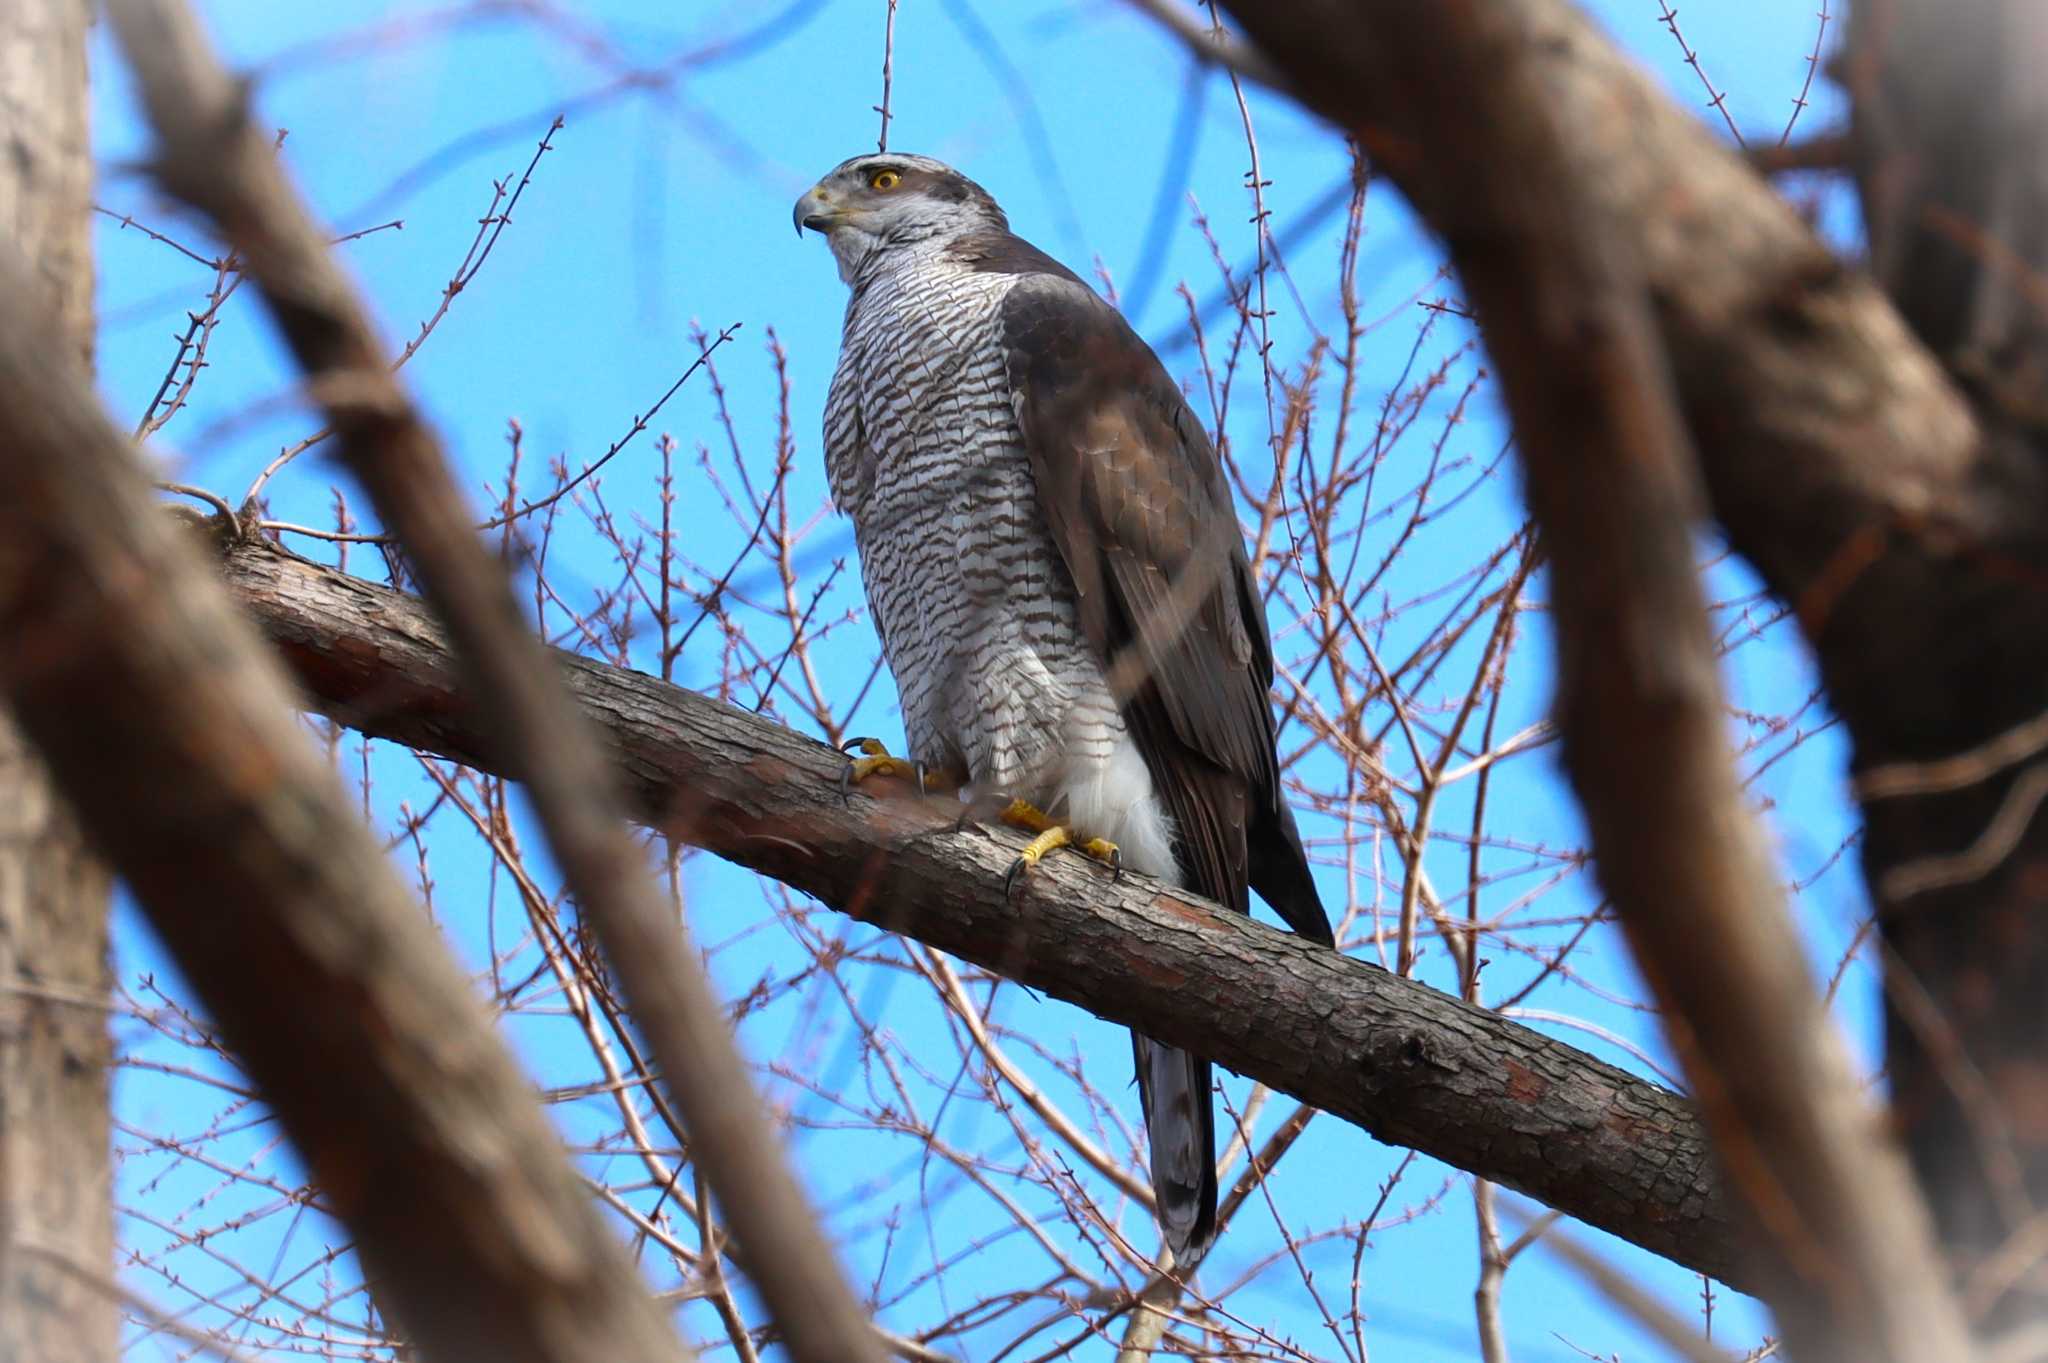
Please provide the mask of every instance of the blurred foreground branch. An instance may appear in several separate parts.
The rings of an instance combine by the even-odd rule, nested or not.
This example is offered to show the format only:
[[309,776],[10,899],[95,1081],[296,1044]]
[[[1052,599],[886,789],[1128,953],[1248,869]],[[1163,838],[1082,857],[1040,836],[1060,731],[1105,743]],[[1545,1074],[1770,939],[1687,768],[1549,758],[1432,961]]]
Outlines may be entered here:
[[[808,893],[834,908],[990,968],[1109,1019],[1190,1048],[1397,1143],[1511,1187],[1682,1264],[1742,1287],[1735,1234],[1694,1113],[1684,1099],[1486,1010],[1250,921],[1137,875],[1118,883],[1078,860],[1050,858],[1006,900],[1003,876],[1019,840],[1007,830],[955,829],[956,809],[941,801],[838,794],[843,757],[833,749],[745,711],[632,671],[557,652],[572,693],[603,732],[640,820]],[[229,545],[222,566],[230,586],[298,675],[313,708],[358,730],[497,772],[503,763],[462,686],[442,633],[419,601],[251,541]]]
[[[456,963],[293,716],[289,688],[271,657],[153,497],[129,441],[108,422],[77,363],[51,344],[34,310],[15,309],[0,327],[0,638],[0,689],[94,841],[126,881],[307,1163],[333,1213],[350,1229],[379,1297],[428,1358],[664,1363],[688,1357],[575,1176],[560,1143]],[[17,264],[0,253],[0,297],[33,298]]]
[[794,1176],[736,1049],[718,997],[629,838],[614,781],[518,611],[504,563],[484,548],[435,436],[393,374],[393,361],[353,287],[250,116],[243,91],[214,55],[183,0],[116,0],[110,11],[160,144],[153,170],[164,187],[205,213],[237,250],[336,433],[338,451],[404,549],[453,642],[464,674],[515,777],[523,782],[569,888],[603,946],[670,1097],[684,1118],[693,1152],[750,1259],[752,1283],[766,1300],[795,1363],[878,1363],[883,1354]]
[[[1797,611],[1862,768],[1956,758],[2037,717],[2048,702],[2040,275],[2048,233],[2037,62],[2047,30],[2027,0],[1897,0],[1859,5],[1843,72],[1857,111],[1854,147],[1879,282],[1845,265],[1787,203],[1615,48],[1570,0],[1507,0],[1483,8],[1291,0],[1231,8],[1302,99],[1353,135],[1445,240],[1499,364],[1559,564],[1560,615],[1579,591],[1578,682],[1609,688],[1606,707],[1585,695],[1581,731],[1617,766],[1631,761],[1616,693],[1672,660],[1697,610],[1688,591],[1627,599],[1682,543],[1695,478],[1728,540]],[[1883,1144],[1856,1136],[1884,1168],[1876,1185],[1839,1157],[1857,1121],[1835,1084],[1786,1085],[1716,1135],[1809,1307],[1834,1322],[1832,1339],[1790,1326],[1804,1357],[1963,1356],[1958,1313],[1942,1285],[1972,1271],[1979,1333],[2042,1319],[2044,1301],[2027,1235],[2048,1192],[2048,1129],[2038,1122],[2048,937],[2041,927],[2048,831],[2038,819],[2041,766],[1981,765],[1965,787],[1866,801],[1864,856],[1889,944],[1887,1049],[1898,1118],[1949,1261],[1936,1263]],[[1647,971],[1674,1006],[1674,1038],[1747,1088],[1809,1046],[1810,991],[1787,933],[1722,935],[1688,953],[1638,935]],[[1608,882],[1685,882],[1703,847],[1732,840],[1712,801],[1674,828],[1671,792],[1702,775],[1683,761],[1655,799],[1584,788]],[[1743,997],[1793,1015],[1745,1053],[1737,1034],[1762,1018],[1694,969],[1709,960],[1751,976]],[[1686,705],[1667,689],[1636,735],[1641,757],[1676,758]],[[1614,409],[1588,446],[1577,351],[1590,339],[1609,370],[1588,401]],[[1640,901],[1623,914],[1654,933],[1669,930]],[[1602,776],[1581,747],[1578,775]]]
[[1453,252],[1506,391],[1531,506],[1548,548],[1558,656],[1557,714],[1569,773],[1591,831],[1598,874],[1656,999],[1729,1183],[1758,1233],[1758,1281],[1797,1357],[1809,1360],[1965,1360],[1971,1353],[1963,1315],[1935,1250],[1931,1222],[1895,1143],[1877,1120],[1809,970],[1761,829],[1737,780],[1718,668],[1690,532],[1701,504],[1690,438],[1681,418],[1642,260],[1601,195],[1580,184],[1568,149],[1578,130],[1552,113],[1537,73],[1516,58],[1528,36],[1510,17],[1474,13],[1466,22],[1412,23],[1414,9],[1375,27],[1382,42],[1413,47],[1410,98],[1454,84],[1473,123],[1495,129],[1499,164],[1513,164],[1546,192],[1497,174],[1474,182],[1458,208],[1458,225],[1488,223],[1484,250],[1460,240]]

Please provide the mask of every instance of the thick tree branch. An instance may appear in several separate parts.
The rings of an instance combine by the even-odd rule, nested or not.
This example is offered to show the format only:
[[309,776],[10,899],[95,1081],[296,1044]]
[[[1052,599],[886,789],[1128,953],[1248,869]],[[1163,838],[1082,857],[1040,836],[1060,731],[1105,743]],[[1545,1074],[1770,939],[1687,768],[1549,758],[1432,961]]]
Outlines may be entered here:
[[1760,830],[1739,786],[1724,729],[1726,710],[1689,532],[1699,499],[1690,449],[1654,323],[1642,263],[1601,197],[1575,179],[1569,147],[1578,130],[1560,119],[1520,52],[1518,27],[1481,8],[1441,22],[1434,11],[1396,4],[1374,30],[1385,46],[1408,53],[1399,98],[1457,89],[1463,117],[1495,131],[1496,173],[1471,185],[1459,217],[1494,230],[1453,243],[1454,256],[1505,389],[1532,509],[1547,544],[1559,659],[1557,708],[1569,773],[1588,817],[1598,872],[1658,1000],[1732,1188],[1763,1232],[1761,1284],[1797,1356],[1809,1360],[1966,1359],[1970,1348],[1962,1313],[1935,1253],[1931,1225],[1899,1151],[1877,1124],[1810,975]]
[[[2048,456],[2048,323],[2048,114],[2037,73],[2048,27],[2035,0],[1859,0],[1843,70],[1856,110],[1853,144],[1877,272],[1913,330],[1871,278],[1846,267],[1697,120],[1675,107],[1566,0],[1503,0],[1484,6],[1280,0],[1233,6],[1247,31],[1305,101],[1353,133],[1442,235],[1468,278],[1562,185],[1613,227],[1612,248],[1640,260],[1709,501],[1729,540],[1798,611],[1861,767],[1905,767],[1965,753],[2048,710]],[[2048,986],[2048,823],[2039,818],[2048,770],[2038,759],[2001,766],[1961,789],[1865,800],[1864,868],[1879,895],[1887,946],[1888,1060],[1900,1124],[1953,1262],[1980,1305],[2014,1295],[1983,1322],[1991,1330],[2048,1314],[2048,1280],[2010,1267],[2048,1197],[2044,996]],[[1544,118],[1571,132],[1542,180],[1511,149],[1517,127]],[[1441,61],[1483,23],[1512,30],[1490,67],[1447,73]],[[1474,88],[1518,88],[1521,108],[1467,98]]]
[[[1568,0],[1500,0],[1486,6],[1353,5],[1342,0],[1282,0],[1233,7],[1248,33],[1287,74],[1303,101],[1358,137],[1377,170],[1393,179],[1443,238],[1461,271],[1495,253],[1552,190],[1514,160],[1511,125],[1481,114],[1469,90],[1415,75],[1445,69],[1430,53],[1458,48],[1479,15],[1511,32],[1504,58],[1530,106],[1513,117],[1551,119],[1572,132],[1555,169],[1614,229],[1613,247],[1637,259],[1652,296],[1655,322],[1714,513],[1735,544],[1828,646],[1837,633],[1870,658],[1866,669],[1830,678],[1833,701],[1848,714],[1901,704],[1886,667],[1929,666],[1917,653],[1929,644],[1890,615],[1906,589],[1918,600],[1959,536],[2033,509],[2010,502],[2033,485],[2016,462],[1984,449],[1969,405],[1869,278],[1844,266],[1782,198],[1699,121],[1677,107]],[[1903,559],[1875,585],[1868,580],[1872,547]],[[1509,73],[1491,69],[1458,77],[1491,84]]]
[[[17,308],[0,327],[0,639],[0,688],[97,845],[123,876],[306,1160],[329,1208],[350,1230],[380,1298],[430,1358],[662,1363],[687,1356],[574,1175],[556,1136],[461,972],[292,714],[290,689],[267,651],[154,500],[128,441],[108,423],[82,373],[52,346],[33,312]],[[21,271],[0,253],[0,298],[31,298]]]
[[[1610,248],[1640,261],[1710,502],[1730,541],[1798,611],[1862,766],[1899,769],[1965,752],[2048,709],[2048,498],[2043,451],[2048,244],[2048,122],[2037,75],[2048,28],[2032,0],[1865,0],[1843,68],[1857,109],[1854,145],[1877,269],[1913,330],[1868,277],[1848,270],[1699,123],[1670,104],[1566,0],[1505,0],[1490,6],[1341,5],[1329,0],[1237,6],[1248,31],[1309,102],[1358,136],[1443,235],[1468,281],[1528,233],[1549,197],[1573,195],[1613,231]],[[2048,831],[2037,816],[2048,767],[2032,760],[1998,767],[1961,789],[1866,800],[1865,867],[1881,901],[1887,945],[1888,1055],[1902,1128],[1943,1237],[1979,1308],[2023,1288],[1981,1324],[1992,1332],[2048,1313],[2048,1287],[2010,1266],[2048,1195],[2048,1128],[2037,1118],[2048,1081],[2040,1000],[2048,985]],[[1514,150],[1518,128],[1546,120],[1570,133],[1540,169]],[[1486,24],[1512,32],[1485,65],[1445,66]],[[1467,94],[1514,87],[1518,107]]]
[[[808,893],[835,908],[983,965],[1104,1017],[1200,1052],[1394,1142],[1502,1183],[1687,1266],[1744,1287],[1729,1210],[1707,1161],[1705,1137],[1685,1100],[1499,1016],[1132,875],[1119,884],[1077,859],[1048,859],[1006,904],[1003,878],[1017,841],[1007,830],[955,829],[956,814],[936,800],[837,793],[841,754],[758,716],[627,670],[558,652],[571,690],[604,733],[640,819]],[[229,584],[301,679],[312,707],[362,731],[500,772],[503,763],[457,678],[441,633],[418,601],[250,541],[228,547],[223,565]]]
[[795,1178],[729,1034],[722,1007],[628,835],[614,781],[546,662],[542,644],[523,627],[504,564],[486,550],[437,440],[392,373],[392,356],[244,104],[242,91],[211,51],[183,0],[116,0],[109,8],[161,145],[154,171],[166,187],[207,214],[238,251],[335,432],[337,449],[405,550],[454,643],[462,667],[510,766],[524,784],[565,880],[601,944],[688,1132],[693,1159],[709,1180],[795,1363],[880,1363],[883,1353]]

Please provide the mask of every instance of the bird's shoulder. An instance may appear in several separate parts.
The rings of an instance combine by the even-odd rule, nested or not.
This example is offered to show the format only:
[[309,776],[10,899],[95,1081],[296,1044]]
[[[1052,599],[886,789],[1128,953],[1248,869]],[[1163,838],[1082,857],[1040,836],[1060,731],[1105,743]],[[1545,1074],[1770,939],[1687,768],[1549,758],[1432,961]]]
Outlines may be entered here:
[[[1208,432],[1155,352],[1108,300],[1034,247],[1020,241],[1003,248],[1017,278],[997,309],[1014,404],[1029,448],[1053,486],[1087,498],[1093,531],[1112,533],[1115,542],[1153,557],[1164,570],[1194,550],[1224,550],[1238,541],[1230,494]],[[1044,261],[1049,269],[1023,270],[1027,258]]]
[[970,272],[981,274],[1018,277],[1017,282],[1062,282],[1074,285],[1093,297],[1093,291],[1069,268],[1030,242],[1007,230],[990,229],[960,237],[949,244],[945,254],[949,262]]

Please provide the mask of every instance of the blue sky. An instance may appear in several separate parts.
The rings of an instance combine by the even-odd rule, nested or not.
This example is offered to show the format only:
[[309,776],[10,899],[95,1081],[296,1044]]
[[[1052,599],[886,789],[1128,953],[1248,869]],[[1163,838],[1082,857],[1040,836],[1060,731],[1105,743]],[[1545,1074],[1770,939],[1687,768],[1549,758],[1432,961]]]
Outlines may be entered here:
[[[566,120],[490,257],[403,372],[480,495],[502,487],[508,421],[520,423],[531,481],[551,456],[578,468],[616,442],[701,352],[700,335],[740,327],[716,358],[604,472],[603,498],[622,522],[655,515],[656,435],[676,440],[678,541],[696,562],[729,562],[748,536],[695,463],[762,473],[775,460],[779,395],[771,335],[785,352],[802,592],[818,589],[820,684],[835,697],[859,691],[873,657],[844,522],[825,513],[817,433],[844,297],[822,243],[790,235],[789,203],[827,168],[875,143],[884,7],[879,1],[702,7],[364,4],[322,7],[219,1],[201,7],[233,62],[256,73],[260,118],[288,132],[283,153],[316,210],[341,233],[404,220],[340,247],[396,344],[433,315],[499,179],[518,176],[556,113]],[[1205,301],[1220,287],[1196,208],[1234,269],[1254,256],[1245,133],[1233,92],[1139,14],[1118,4],[906,0],[897,19],[890,142],[956,163],[998,195],[1017,229],[1083,272],[1104,271],[1177,375],[1194,374],[1180,282]],[[204,1080],[145,1067],[227,1072],[130,1020],[118,1027],[132,1064],[118,1078],[126,1236],[149,1257],[253,1316],[268,1311],[223,1263],[347,1277],[322,1259],[342,1233],[282,1200],[299,1175],[264,1123]],[[1831,730],[1766,763],[1793,735],[1826,727],[1804,659],[1779,623],[1729,654],[1735,722],[1773,821],[1818,969],[1829,970],[1866,910],[1850,854],[1840,744]],[[970,1241],[988,1210],[957,1189],[934,1196],[900,1142],[833,1129],[830,1093],[876,1085],[849,1030],[823,1030],[795,996],[742,1027],[750,1055],[801,1069],[769,1081],[801,1118],[792,1155],[830,1214],[858,1281],[908,1282],[916,1252],[875,1226],[876,1207],[944,1208],[944,1235]],[[155,443],[171,475],[237,499],[269,460],[315,427],[253,298],[225,306],[192,398]],[[1445,1169],[1418,1160],[1395,1203],[1450,1189],[1438,1210],[1375,1237],[1362,1262],[1366,1339],[1384,1357],[1442,1361],[1475,1356],[1469,1306],[1476,1267],[1469,1197]],[[1276,302],[1274,353],[1295,362],[1334,313],[1339,213],[1317,213],[1349,171],[1340,139],[1283,101],[1253,92],[1250,103],[1274,225],[1301,298]],[[111,219],[100,220],[101,386],[117,415],[133,424],[158,390],[188,308],[201,307],[214,271]],[[1818,21],[1809,4],[1733,0],[1682,13],[1685,39],[1746,137],[1775,141],[1801,89]],[[1456,293],[1393,191],[1373,187],[1360,256],[1361,312],[1377,319],[1359,366],[1362,410],[1399,387],[1428,304]],[[1482,383],[1445,447],[1476,490],[1440,516],[1384,586],[1387,601],[1427,597],[1518,524],[1511,479],[1475,479],[1506,439],[1493,391]],[[684,868],[689,923],[729,998],[802,965],[775,896],[733,869],[697,857]],[[1508,1274],[1503,1311],[1516,1358],[1653,1357],[1658,1349],[1539,1250]],[[1639,1073],[1664,1060],[1651,1020],[1604,997],[1635,992],[1619,941],[1599,934],[1574,959],[1585,985],[1531,996],[1526,1020]],[[1499,902],[1531,888],[1582,835],[1552,757],[1544,749],[1501,766],[1496,823],[1515,843],[1486,851]],[[1313,1227],[1360,1215],[1401,1154],[1324,1118],[1274,1177],[1274,1197],[1291,1223]],[[148,145],[103,32],[94,56],[100,202],[215,254],[135,171]],[[431,902],[457,948],[481,973],[508,908],[489,856],[444,825],[433,849]],[[1010,989],[999,1021],[1058,1055],[1080,1054],[1125,1124],[1136,1123],[1120,1031]],[[1605,0],[1597,12],[1681,102],[1722,127],[1656,0]],[[951,1053],[944,1018],[900,970],[849,975],[860,1009],[914,1052]],[[376,773],[368,813],[388,833],[433,793],[405,755],[341,745],[343,776]],[[508,1032],[543,1085],[588,1078],[589,1056],[559,1017],[538,1008],[508,1020]],[[618,580],[616,554],[567,513],[548,570],[563,595],[581,601]],[[1236,1300],[1309,1350],[1335,1350],[1298,1278],[1267,1276]],[[335,472],[313,452],[270,482],[273,515],[328,525]],[[1541,611],[1534,612],[1499,722],[1504,735],[1539,720],[1546,700]],[[1459,384],[1479,377],[1456,318],[1440,318],[1420,354],[1455,377],[1425,404],[1424,428],[1442,425]],[[145,974],[185,997],[145,930],[124,910],[117,952],[123,984],[146,1005]],[[1013,1236],[960,1269],[962,1293],[1046,1274]],[[1710,580],[1731,638],[1773,614],[1734,564],[1719,563]],[[1586,1232],[1682,1309],[1693,1310],[1694,1277]],[[1853,973],[1838,1006],[1866,1060],[1876,1032],[1870,979]],[[1248,1221],[1219,1249],[1209,1272],[1225,1279],[1278,1241]],[[160,1145],[163,1134],[204,1132],[207,1155],[278,1179],[268,1191]],[[705,687],[720,676],[713,630],[676,660],[678,682]],[[1237,449],[1264,455],[1265,422],[1248,382],[1229,431]],[[1715,1336],[1747,1348],[1764,1326],[1753,1307],[1724,1296]],[[854,731],[901,736],[885,676],[855,716]],[[571,1141],[602,1138],[609,1110],[572,1100],[554,1108]],[[224,1251],[164,1250],[167,1236],[245,1217]],[[1445,838],[1424,863],[1439,886],[1463,889],[1468,853]],[[932,1289],[914,1289],[884,1317],[905,1330],[945,1314]],[[172,1310],[192,1308],[163,1272],[137,1265],[131,1285]],[[818,912],[806,928],[885,955],[878,935]],[[1585,911],[1593,886],[1571,874],[1541,902],[1562,917]],[[1371,910],[1375,888],[1325,867],[1325,898]],[[970,1106],[943,1129],[953,1142],[1005,1146]],[[1318,1283],[1348,1282],[1348,1247],[1315,1249]],[[1819,79],[1801,127],[1818,132],[1839,110]],[[1534,967],[1508,956],[1487,983],[1498,998]],[[1448,796],[1440,828],[1469,815],[1469,783]],[[1001,1335],[993,1330],[948,1345],[979,1359]],[[769,712],[809,728],[788,694],[769,696]],[[1825,223],[1852,232],[1839,194],[1821,202]],[[1396,619],[1382,639],[1390,655],[1412,641]],[[1419,973],[1450,985],[1440,952]]]

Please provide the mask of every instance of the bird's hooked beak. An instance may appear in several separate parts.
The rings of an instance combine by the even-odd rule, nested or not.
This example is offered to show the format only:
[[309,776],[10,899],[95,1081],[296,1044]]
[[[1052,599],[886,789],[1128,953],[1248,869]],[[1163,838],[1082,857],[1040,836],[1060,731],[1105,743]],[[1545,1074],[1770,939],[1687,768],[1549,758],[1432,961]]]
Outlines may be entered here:
[[792,218],[798,237],[807,228],[826,234],[842,220],[831,195],[820,185],[815,185],[798,199],[793,210]]

